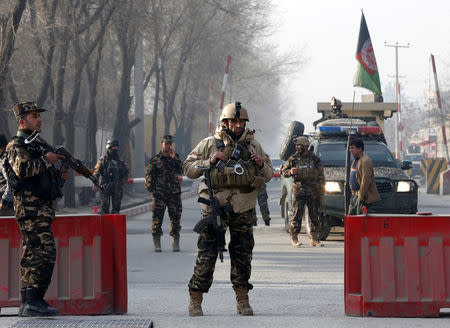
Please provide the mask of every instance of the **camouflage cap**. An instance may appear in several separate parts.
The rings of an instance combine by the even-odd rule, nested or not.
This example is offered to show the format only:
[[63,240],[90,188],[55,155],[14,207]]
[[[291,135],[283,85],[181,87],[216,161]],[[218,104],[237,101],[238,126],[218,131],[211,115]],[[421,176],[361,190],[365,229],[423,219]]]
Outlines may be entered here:
[[170,135],[164,135],[161,139],[161,143],[173,143],[173,137]]
[[27,113],[34,111],[42,112],[46,111],[45,109],[41,108],[38,107],[35,102],[22,102],[18,104],[17,104],[13,107],[13,111],[16,118],[22,116]]

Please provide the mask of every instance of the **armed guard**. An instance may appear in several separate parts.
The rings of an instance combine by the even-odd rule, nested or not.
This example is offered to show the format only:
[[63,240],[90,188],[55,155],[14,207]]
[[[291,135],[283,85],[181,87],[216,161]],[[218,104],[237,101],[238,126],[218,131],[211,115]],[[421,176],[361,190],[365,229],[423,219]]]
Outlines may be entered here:
[[166,135],[161,138],[160,148],[161,146],[161,151],[150,159],[147,169],[145,181],[146,187],[153,197],[153,205],[152,232],[155,252],[161,252],[161,245],[160,240],[163,233],[161,228],[166,207],[167,207],[171,224],[169,233],[172,238],[172,247],[174,252],[180,252],[180,235],[181,225],[180,223],[182,211],[181,192],[180,184],[178,177],[182,172],[182,164],[178,154],[174,152],[173,137],[170,135]]
[[6,163],[7,159],[6,152],[6,147],[8,143],[4,134],[0,134],[0,216],[14,216],[13,203],[13,194],[8,182],[6,168]]
[[[252,219],[252,209],[256,206],[257,192],[274,176],[271,161],[258,142],[254,138],[254,132],[245,127],[249,120],[248,111],[238,102],[224,106],[220,117],[222,124],[216,131],[214,136],[203,139],[191,152],[183,165],[183,173],[192,179],[199,178],[204,172],[200,167],[210,168],[211,185],[221,207],[231,209],[224,212],[223,222],[225,227],[229,227],[231,240],[228,246],[231,262],[231,281],[236,294],[237,306],[237,313],[243,315],[254,315],[249,303],[248,292],[254,287],[249,282],[251,271],[252,250],[254,246]],[[200,233],[198,241],[198,254],[193,275],[188,284],[190,297],[189,310],[189,316],[203,316],[201,305],[203,298],[203,293],[207,293],[212,283],[215,265],[219,252],[216,237],[209,228]],[[199,195],[204,198],[209,199],[209,190],[204,180],[199,185]],[[212,211],[210,206],[203,205],[202,219],[207,219]]]
[[14,205],[15,215],[22,235],[23,251],[20,266],[22,304],[19,310],[19,316],[48,316],[55,315],[59,312],[44,301],[44,296],[50,283],[56,257],[56,249],[51,224],[55,216],[53,201],[62,196],[61,189],[62,183],[60,179],[67,179],[68,172],[62,173],[55,168],[54,163],[64,157],[44,149],[42,145],[29,138],[30,134],[34,131],[40,132],[42,120],[39,114],[46,110],[38,107],[34,102],[25,102],[14,106],[13,110],[18,124],[18,133],[8,144],[6,150],[7,155],[6,170],[9,184],[14,194]]
[[[268,197],[266,185],[264,185],[264,187],[258,191],[258,194],[257,198],[259,207],[265,226],[270,226],[270,213],[268,203]],[[257,218],[256,209],[257,208],[253,209],[253,225],[257,227]]]
[[[95,166],[94,175],[98,180],[101,175],[101,184],[104,190],[100,192],[101,202],[101,208],[100,213],[105,214],[110,213],[110,203],[112,203],[111,214],[118,214],[120,211],[123,194],[123,186],[128,178],[129,171],[125,162],[120,159],[118,151],[119,147],[119,141],[115,140],[108,140],[106,145],[107,153],[99,159]],[[97,187],[94,186],[92,190],[97,191]]]
[[318,214],[320,203],[320,199],[324,192],[324,186],[325,180],[322,166],[319,158],[312,152],[308,150],[309,142],[308,138],[301,136],[296,139],[296,152],[290,157],[282,168],[281,173],[286,177],[294,177],[294,182],[292,188],[293,202],[290,216],[289,231],[292,241],[293,247],[298,247],[302,244],[298,240],[298,234],[300,233],[303,215],[304,216],[305,204],[308,208],[311,232],[311,236],[310,246],[322,246],[318,238],[319,221]]

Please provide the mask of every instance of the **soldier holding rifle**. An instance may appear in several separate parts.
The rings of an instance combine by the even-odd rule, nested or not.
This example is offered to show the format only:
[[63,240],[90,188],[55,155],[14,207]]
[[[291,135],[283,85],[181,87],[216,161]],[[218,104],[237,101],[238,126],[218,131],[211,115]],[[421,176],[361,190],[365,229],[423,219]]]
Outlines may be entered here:
[[[229,226],[231,239],[228,248],[231,260],[231,281],[236,294],[237,306],[237,313],[243,315],[253,315],[253,311],[249,304],[248,291],[254,287],[249,282],[251,271],[252,250],[254,245],[252,222],[252,210],[255,206],[258,192],[273,176],[272,164],[268,156],[264,152],[261,146],[254,138],[254,132],[246,128],[246,123],[249,119],[247,110],[237,102],[225,106],[220,117],[222,125],[216,132],[214,136],[203,139],[191,152],[183,165],[183,173],[192,179],[200,177],[204,172],[203,168],[209,168],[211,186],[221,208],[230,210],[222,210],[221,219],[225,228]],[[189,311],[190,316],[203,316],[201,305],[203,297],[203,293],[207,293],[212,284],[215,265],[220,250],[225,251],[219,244],[221,239],[213,230],[222,224],[208,224],[206,229],[201,232],[198,241],[198,254],[193,275],[188,284],[190,296]],[[206,200],[210,198],[207,184],[203,180],[199,187],[199,195]],[[214,211],[210,205],[203,204],[202,220],[210,219]]]
[[61,174],[54,166],[55,162],[65,157],[45,149],[41,144],[31,141],[27,138],[35,131],[40,132],[42,120],[40,113],[46,111],[32,102],[22,102],[13,107],[18,126],[18,133],[7,146],[6,151],[8,160],[6,167],[8,182],[14,193],[14,205],[15,215],[22,235],[23,251],[20,263],[20,279],[22,302],[19,312],[19,316],[29,317],[34,316],[48,316],[55,315],[59,312],[44,301],[44,296],[50,283],[56,256],[55,243],[51,225],[55,217],[55,212],[52,201],[62,196],[60,178],[66,180],[68,175],[67,171]]

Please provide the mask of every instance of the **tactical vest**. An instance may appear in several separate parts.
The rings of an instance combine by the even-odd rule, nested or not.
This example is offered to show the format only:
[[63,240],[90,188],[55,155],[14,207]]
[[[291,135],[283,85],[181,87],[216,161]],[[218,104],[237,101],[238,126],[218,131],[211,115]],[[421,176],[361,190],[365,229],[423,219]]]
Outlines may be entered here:
[[319,176],[319,174],[318,170],[313,164],[309,163],[306,165],[300,165],[296,166],[297,168],[297,179],[300,180],[309,182],[313,180],[317,180]]
[[[39,175],[21,179],[17,176],[7,160],[4,163],[7,174],[8,184],[15,195],[19,192],[27,190],[32,192],[34,195],[43,200],[54,200],[63,196],[60,183],[60,180],[55,168],[53,166],[41,174]],[[28,152],[30,156],[30,159],[35,159],[40,158],[43,154],[43,150],[39,147],[32,144],[25,144],[22,138],[16,136],[14,139],[19,141],[19,142]]]
[[[239,155],[236,159],[231,159],[236,146],[230,145],[225,146],[222,140],[218,139],[215,139],[216,147],[225,154],[228,159],[226,165],[223,169],[219,169],[217,162],[211,169],[211,182],[213,189],[226,188],[240,188],[248,192],[252,191],[254,188],[253,184],[256,176],[256,168],[253,164],[250,157],[251,155],[249,150],[245,142],[241,143],[242,149]],[[238,163],[239,167],[235,167]],[[235,172],[241,173],[243,174],[238,174]]]

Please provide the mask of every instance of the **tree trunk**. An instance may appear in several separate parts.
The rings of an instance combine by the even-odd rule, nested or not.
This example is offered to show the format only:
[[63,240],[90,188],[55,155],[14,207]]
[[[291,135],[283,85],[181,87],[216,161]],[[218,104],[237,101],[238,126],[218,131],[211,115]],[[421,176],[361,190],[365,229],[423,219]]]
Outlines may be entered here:
[[156,129],[157,124],[158,108],[159,103],[160,85],[160,71],[158,67],[155,72],[156,75],[155,88],[154,102],[152,120],[152,128],[151,149],[152,153],[150,155],[151,157],[157,153],[157,127]]
[[131,77],[131,72],[134,62],[134,47],[130,46],[130,45],[134,44],[134,40],[132,41],[128,40],[126,35],[122,35],[119,40],[121,61],[120,74],[120,90],[118,95],[116,120],[114,126],[113,137],[119,140],[120,144],[119,150],[123,160],[130,164],[131,162],[130,137],[129,117],[128,116],[131,105],[130,89]]
[[67,40],[64,39],[60,41],[59,56],[57,66],[57,71],[55,80],[54,97],[54,102],[55,108],[53,124],[53,144],[64,144],[64,139],[62,129],[62,122],[64,118],[64,106],[63,97],[64,87],[65,71],[68,51],[69,45]]
[[[26,7],[27,0],[17,0],[13,10],[9,17],[0,17],[2,22],[2,31],[0,43],[3,46],[0,50],[0,108],[6,108],[6,90],[4,87],[7,83],[9,71],[8,67],[13,54],[16,34],[18,28],[24,11]],[[9,137],[10,134],[8,124],[8,113],[4,111],[0,111],[0,131]]]

